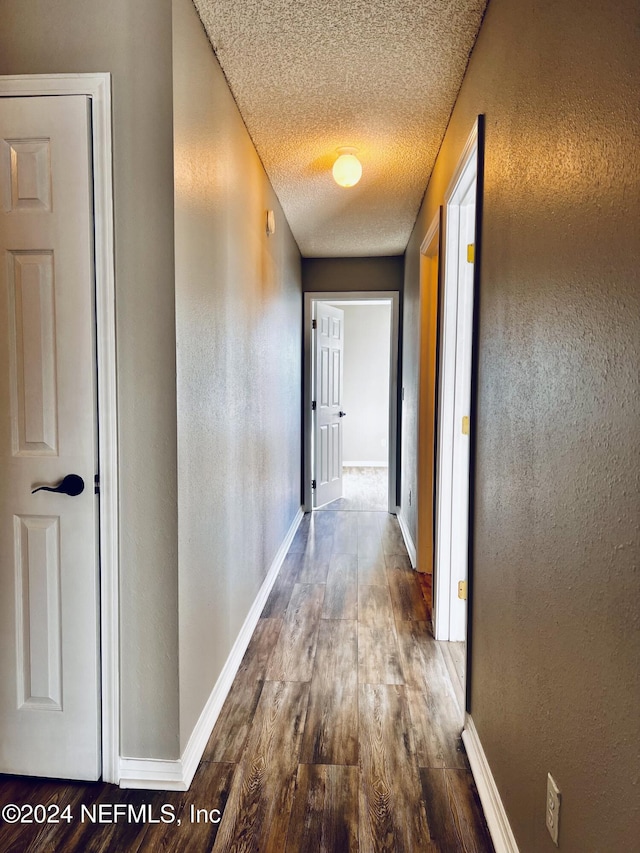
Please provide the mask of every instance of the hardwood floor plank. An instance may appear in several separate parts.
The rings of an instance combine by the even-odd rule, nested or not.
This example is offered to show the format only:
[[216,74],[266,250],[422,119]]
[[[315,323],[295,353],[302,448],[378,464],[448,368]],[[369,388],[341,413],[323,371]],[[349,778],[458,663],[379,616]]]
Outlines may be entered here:
[[312,513],[311,524],[310,530],[316,535],[333,535],[335,530],[336,520],[336,516],[334,512],[320,509],[322,510],[317,510]]
[[261,618],[271,618],[283,616],[288,605],[302,560],[302,554],[287,554],[261,614]]
[[489,833],[480,802],[478,793],[470,770],[445,770],[445,776],[455,824],[460,842],[458,849],[467,853],[493,853],[494,848]]
[[386,571],[394,613],[396,620],[402,620],[427,621],[429,613],[417,577],[417,573],[413,570],[408,556],[390,555],[385,557],[386,563]]
[[422,768],[440,768],[468,770],[468,763],[461,737],[462,724],[457,707],[444,699],[441,691],[424,689],[419,690],[409,687],[406,693],[408,705],[413,725],[417,763]]
[[428,768],[420,771],[422,789],[432,841],[441,853],[493,853],[494,849],[479,803],[472,776],[469,771],[443,770]]
[[405,683],[394,629],[388,625],[374,626],[358,623],[358,680],[360,684],[377,685],[400,685]]
[[296,575],[296,583],[325,583],[327,577],[333,545],[333,536],[326,534],[310,537],[304,552],[300,555],[301,559]]
[[331,559],[326,580],[326,588],[322,614],[323,619],[357,619],[357,577],[358,559],[356,555],[335,555]]
[[[65,835],[56,837],[52,847],[42,838],[37,851],[56,850],[80,850],[87,853],[106,853],[113,850],[125,850],[138,853],[152,824],[150,818],[160,821],[162,805],[169,805],[173,807],[173,815],[178,813],[182,794],[175,792],[146,791],[129,789],[115,794],[112,786],[105,785],[99,796],[93,801],[88,803],[83,797],[82,803],[88,808],[83,820],[79,811],[76,818],[68,827],[68,831]],[[117,817],[114,809],[116,805],[121,809],[132,808],[130,812],[120,812]]]
[[381,525],[382,541],[385,555],[401,555],[406,556],[407,552],[397,518],[388,514]]
[[245,753],[234,775],[229,797],[213,848],[214,853],[230,853],[234,851],[284,851],[294,794],[299,752],[309,694],[309,684],[295,682],[267,682],[264,686]]
[[374,626],[387,625],[391,627],[395,624],[389,590],[387,585],[368,585],[360,584],[358,588],[358,620],[360,624]]
[[238,682],[263,681],[265,677],[269,659],[276,644],[282,627],[282,618],[261,618],[258,622],[237,673],[234,685]]
[[361,781],[359,815],[359,837],[361,853],[388,853],[407,853],[411,851],[437,851],[431,843],[418,772],[415,761],[410,718],[402,687],[361,685],[359,689],[360,755]]
[[358,541],[357,518],[354,512],[339,511],[335,513],[336,517],[336,522],[333,540],[333,555],[342,554],[350,554],[357,555],[358,551]]
[[355,767],[301,764],[298,770],[296,791],[287,840],[286,853],[301,853],[308,851],[315,853],[358,853],[358,803],[359,769]]
[[304,552],[308,540],[311,527],[311,513],[305,513],[295,534],[288,551],[289,554],[300,553]]
[[[144,837],[138,853],[199,853],[212,850],[220,825],[220,815],[224,815],[236,767],[236,763],[210,763],[201,768],[194,778],[190,790],[179,795],[180,803],[176,822],[171,824],[153,824]],[[129,851],[124,847],[113,847],[114,850]]]
[[358,541],[358,554],[361,556],[367,555],[372,557],[385,555],[382,543],[381,524],[380,513],[370,512],[372,513],[357,513]]
[[407,684],[417,689],[428,687],[433,691],[437,686],[439,694],[448,695],[455,703],[455,698],[447,670],[436,642],[433,638],[430,624],[425,621],[417,621],[397,620],[396,625],[400,651],[402,658],[402,664]]
[[463,727],[463,716],[455,699],[446,669],[427,623],[398,621],[396,625],[403,671],[408,688],[407,697],[414,726],[417,758],[420,767],[468,769],[467,761],[460,735]]
[[357,653],[357,627],[355,621],[339,620],[322,620],[319,629],[316,654],[300,758],[301,763],[355,765],[358,759]]
[[233,689],[229,692],[204,752],[202,760],[206,762],[236,762],[240,760],[252,723],[254,715],[262,690],[263,682],[246,680],[235,682]]
[[386,567],[385,558],[380,546],[380,551],[360,553],[358,555],[358,583],[362,585],[370,585],[387,586]]
[[57,806],[62,813],[68,806],[73,816],[72,823],[63,822],[56,824],[29,824],[0,822],[0,849],[5,853],[38,853],[44,851],[63,849],[74,849],[68,844],[79,834],[76,826],[82,803],[89,805],[100,797],[107,786],[101,783],[86,785],[80,783],[30,779],[25,777],[2,776],[0,788],[0,806],[13,803],[19,807],[42,805],[46,807]]
[[432,622],[433,593],[433,575],[423,572],[417,572],[418,583],[420,585],[427,609],[427,620],[425,621]]
[[358,532],[364,536],[368,535],[375,538],[381,538],[381,526],[387,513],[378,511],[363,511],[357,513],[357,520]]
[[[454,642],[438,641],[436,644],[448,673],[459,708],[462,709],[465,707],[465,663],[460,660],[460,647],[464,648],[467,644]],[[462,653],[466,655],[466,650]]]
[[313,585],[295,584],[278,639],[267,667],[266,677],[267,681],[311,681],[316,646],[317,632],[321,614],[325,589],[324,585]]

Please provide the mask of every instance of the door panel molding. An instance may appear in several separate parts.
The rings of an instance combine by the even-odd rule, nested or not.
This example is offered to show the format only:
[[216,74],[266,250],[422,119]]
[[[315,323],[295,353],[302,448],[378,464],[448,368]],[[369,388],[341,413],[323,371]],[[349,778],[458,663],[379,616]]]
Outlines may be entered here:
[[120,780],[119,609],[118,595],[119,585],[118,545],[119,539],[118,498],[118,466],[116,374],[115,298],[111,98],[111,75],[107,73],[87,74],[18,75],[0,77],[0,97],[85,95],[90,99],[93,155],[94,249],[96,306],[96,340],[100,478],[100,594],[102,719],[102,777],[104,781],[117,784]]

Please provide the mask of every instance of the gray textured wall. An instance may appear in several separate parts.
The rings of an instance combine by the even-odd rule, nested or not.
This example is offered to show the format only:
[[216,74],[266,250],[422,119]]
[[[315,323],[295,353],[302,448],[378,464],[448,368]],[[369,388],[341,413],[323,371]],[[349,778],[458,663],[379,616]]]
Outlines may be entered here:
[[[443,195],[477,113],[486,113],[486,178],[481,279],[479,393],[471,712],[522,853],[555,850],[545,828],[545,777],[551,770],[563,793],[559,848],[570,853],[637,850],[640,828],[638,791],[640,727],[639,441],[640,245],[638,238],[640,168],[638,150],[640,68],[638,3],[623,0],[613,8],[595,0],[532,4],[523,0],[491,0],[408,251],[405,306],[408,313],[417,298],[419,245]],[[418,361],[405,348],[407,375]]]
[[337,305],[344,311],[344,326],[345,336],[344,349],[343,406],[348,415],[343,424],[343,459],[345,465],[350,461],[372,461],[384,466],[388,465],[389,449],[389,383],[391,316],[391,305]]
[[[302,317],[300,254],[190,0],[174,0],[174,91],[176,206],[175,211],[179,496],[180,708],[181,744],[184,748],[276,553],[300,506],[301,321]],[[266,209],[276,210],[276,234],[266,237]]]
[[302,269],[303,291],[308,292],[320,292],[333,291],[337,292],[360,291],[396,290],[402,292],[403,282],[404,258],[399,255],[389,257],[339,258],[302,258]]
[[178,722],[176,429],[173,216],[171,20],[171,0],[114,0],[108,3],[97,0],[0,0],[0,74],[19,74],[110,71],[113,77],[114,179],[121,539],[121,622],[123,653],[121,658],[122,748],[125,756],[177,758],[179,753]]

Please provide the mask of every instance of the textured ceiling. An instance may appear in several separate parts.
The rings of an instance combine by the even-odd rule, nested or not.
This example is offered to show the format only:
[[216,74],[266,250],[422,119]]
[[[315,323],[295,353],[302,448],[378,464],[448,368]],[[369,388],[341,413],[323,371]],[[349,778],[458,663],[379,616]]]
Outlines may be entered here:
[[[487,0],[219,0],[193,0],[303,255],[309,257],[328,257],[400,254],[404,251],[479,28]],[[350,189],[339,188],[332,179],[331,170],[339,146],[354,146],[364,167],[360,184]]]

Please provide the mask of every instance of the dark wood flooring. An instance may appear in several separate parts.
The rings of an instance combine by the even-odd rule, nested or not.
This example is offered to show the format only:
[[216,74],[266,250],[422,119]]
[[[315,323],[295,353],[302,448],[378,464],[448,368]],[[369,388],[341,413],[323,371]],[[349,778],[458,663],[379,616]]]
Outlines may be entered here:
[[[60,816],[68,804],[73,820],[51,824],[11,825],[0,821],[1,853],[82,853],[162,851],[286,853],[321,853],[437,851],[441,853],[489,853],[493,850],[460,737],[461,717],[440,651],[431,634],[429,579],[412,571],[396,519],[383,512],[331,511],[305,516],[279,574],[188,793],[176,793],[123,790],[100,783],[94,785],[0,777],[0,804],[43,805]],[[80,817],[83,804],[92,816],[102,806],[103,825]],[[115,820],[114,804],[132,809]]]

